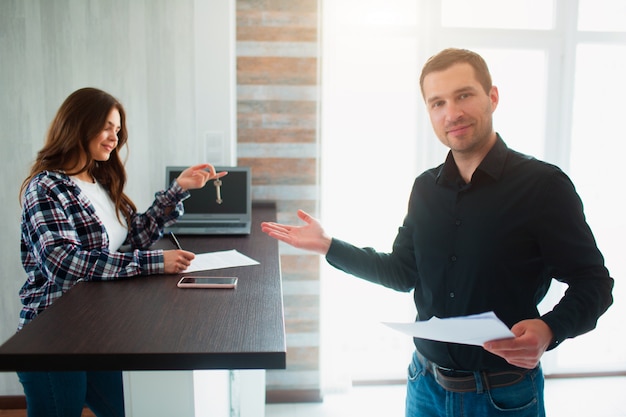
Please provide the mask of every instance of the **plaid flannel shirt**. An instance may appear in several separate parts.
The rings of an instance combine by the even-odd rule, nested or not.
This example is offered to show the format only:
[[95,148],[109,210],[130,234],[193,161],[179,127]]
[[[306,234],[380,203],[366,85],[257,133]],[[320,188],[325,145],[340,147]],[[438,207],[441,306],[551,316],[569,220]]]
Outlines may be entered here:
[[[31,179],[24,193],[21,223],[21,260],[28,277],[19,294],[24,306],[20,314],[19,330],[79,281],[115,280],[119,278],[160,273],[164,272],[163,250],[145,250],[162,236],[164,227],[173,223],[184,211],[182,201],[190,195],[174,181],[168,190],[156,192],[154,202],[144,214],[133,213],[126,242],[133,250],[128,252],[110,252],[109,247],[109,238],[103,225],[95,214],[95,209],[86,196],[65,173],[45,171]],[[166,215],[166,209],[175,208]]]

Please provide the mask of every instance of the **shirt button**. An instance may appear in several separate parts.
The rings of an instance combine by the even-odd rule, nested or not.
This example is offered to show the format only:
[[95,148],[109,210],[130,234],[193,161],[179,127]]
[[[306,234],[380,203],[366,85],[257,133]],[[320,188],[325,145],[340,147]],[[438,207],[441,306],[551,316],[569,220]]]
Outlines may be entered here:
[[455,293],[454,292],[450,292],[449,294],[450,298],[454,298],[455,297]]
[[462,222],[460,219],[458,219],[455,221],[455,225],[457,226],[460,226]]
[[450,259],[452,262],[456,262],[457,261],[457,257],[456,255],[452,255],[450,258]]

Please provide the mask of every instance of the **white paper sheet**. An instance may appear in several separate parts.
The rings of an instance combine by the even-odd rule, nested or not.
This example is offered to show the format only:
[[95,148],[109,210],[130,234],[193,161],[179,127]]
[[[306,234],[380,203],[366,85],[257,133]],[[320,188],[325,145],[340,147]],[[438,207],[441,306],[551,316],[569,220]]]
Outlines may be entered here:
[[207,253],[195,254],[196,255],[191,264],[184,272],[185,273],[208,270],[242,266],[255,265],[259,264],[259,262],[242,254],[236,250],[229,250],[227,251],[211,252]]
[[502,321],[493,312],[480,313],[482,314],[441,319],[434,317],[426,321],[420,321],[412,323],[383,323],[396,330],[414,337],[446,342],[482,346],[486,341],[500,339],[511,338],[515,336]]

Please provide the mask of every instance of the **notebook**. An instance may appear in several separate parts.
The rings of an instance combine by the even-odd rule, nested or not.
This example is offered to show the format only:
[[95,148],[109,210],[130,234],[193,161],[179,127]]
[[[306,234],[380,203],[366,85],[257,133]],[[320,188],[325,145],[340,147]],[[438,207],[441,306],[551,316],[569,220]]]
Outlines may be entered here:
[[[217,188],[214,180],[210,180],[203,188],[189,190],[191,195],[184,202],[184,213],[175,224],[165,228],[165,233],[171,232],[182,235],[187,234],[201,235],[250,234],[251,224],[251,167],[215,166],[216,172],[227,171],[227,175],[221,178],[222,184],[220,188],[221,202],[218,198]],[[170,187],[171,183],[186,167],[167,166],[166,171],[166,187]]]

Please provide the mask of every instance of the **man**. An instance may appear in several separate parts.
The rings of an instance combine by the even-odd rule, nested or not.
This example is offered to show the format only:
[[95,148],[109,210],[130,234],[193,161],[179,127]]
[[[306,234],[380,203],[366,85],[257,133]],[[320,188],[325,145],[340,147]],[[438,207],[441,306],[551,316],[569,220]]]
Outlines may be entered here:
[[[432,57],[424,66],[419,82],[435,134],[450,151],[443,165],[426,171],[415,180],[406,217],[394,242],[392,253],[380,253],[371,248],[359,248],[329,236],[316,219],[301,211],[297,214],[307,224],[298,227],[264,222],[261,228],[271,236],[294,246],[323,254],[331,265],[353,275],[401,291],[413,291],[419,320],[460,316],[492,311],[511,328],[515,338],[487,342],[483,347],[414,339],[416,349],[409,371],[406,416],[496,416],[507,410],[510,416],[544,416],[543,376],[539,362],[544,352],[565,340],[593,329],[598,319],[611,304],[613,283],[584,216],[581,201],[568,177],[557,167],[510,150],[493,128],[491,119],[500,99],[485,62],[479,55],[467,50],[447,49]],[[536,306],[546,294],[552,279],[567,283],[568,291],[552,311],[540,317]]]

